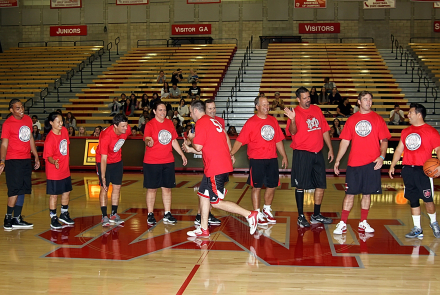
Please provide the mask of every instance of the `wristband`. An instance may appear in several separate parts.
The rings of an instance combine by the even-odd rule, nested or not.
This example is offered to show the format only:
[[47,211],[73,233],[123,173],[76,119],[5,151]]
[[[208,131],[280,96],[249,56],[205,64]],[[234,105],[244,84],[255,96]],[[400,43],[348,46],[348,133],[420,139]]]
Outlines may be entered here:
[[380,156],[384,161],[385,159],[381,154]]

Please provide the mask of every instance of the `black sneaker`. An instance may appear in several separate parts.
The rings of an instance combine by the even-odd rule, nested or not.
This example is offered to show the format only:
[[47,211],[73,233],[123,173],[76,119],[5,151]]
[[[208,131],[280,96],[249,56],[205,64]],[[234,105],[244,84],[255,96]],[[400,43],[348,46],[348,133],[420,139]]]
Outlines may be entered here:
[[156,224],[156,220],[154,216],[154,213],[152,212],[150,213],[148,213],[147,223],[150,225],[152,225]]
[[170,212],[168,212],[168,213],[164,215],[163,220],[164,223],[173,224],[177,223],[177,219],[174,218]]
[[74,220],[71,219],[68,210],[67,212],[61,213],[59,217],[59,220],[66,224],[71,225],[73,225],[75,223]]
[[311,218],[311,223],[314,224],[320,223],[325,224],[331,224],[333,220],[330,218],[322,216],[324,215],[319,214],[317,215],[312,215]]
[[51,223],[50,225],[52,229],[62,229],[62,225],[59,221],[58,217],[57,216],[53,216],[51,219]]
[[201,224],[201,215],[199,214],[197,214],[194,221],[194,224],[200,226]]
[[33,228],[33,224],[31,223],[29,223],[23,220],[22,216],[20,214],[20,216],[12,218],[12,228],[17,229],[29,229]]
[[310,227],[310,223],[307,220],[303,214],[300,214],[298,218],[297,223],[301,228],[306,227]]
[[12,230],[12,216],[10,215],[6,215],[4,221],[4,229],[7,230]]
[[208,224],[213,225],[220,225],[221,223],[221,221],[213,216],[212,213],[209,213],[209,215]]

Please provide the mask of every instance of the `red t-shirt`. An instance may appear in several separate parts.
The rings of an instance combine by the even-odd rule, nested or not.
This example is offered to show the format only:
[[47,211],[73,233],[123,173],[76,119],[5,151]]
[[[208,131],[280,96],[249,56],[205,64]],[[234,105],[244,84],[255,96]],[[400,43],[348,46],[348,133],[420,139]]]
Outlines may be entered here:
[[9,140],[8,145],[6,156],[5,160],[14,159],[31,159],[31,154],[30,141],[32,134],[32,121],[30,117],[25,114],[21,120],[16,119],[11,115],[4,123],[3,125],[1,137]]
[[[292,142],[290,147],[295,150],[302,150],[316,153],[321,151],[323,147],[323,134],[331,129],[330,128],[320,108],[314,105],[310,105],[309,109],[304,109],[298,106],[294,109],[296,114],[295,121],[297,128],[297,133],[292,136]],[[288,118],[286,128],[286,135],[290,136],[291,134],[289,130],[291,120]]]
[[195,131],[195,136],[192,142],[203,146],[202,151],[204,166],[204,174],[209,177],[233,171],[232,162],[230,154],[229,146],[228,146],[225,133],[220,123],[207,115],[205,115],[196,122]]
[[380,156],[380,140],[386,139],[390,139],[391,137],[389,130],[383,118],[376,113],[372,111],[366,114],[362,114],[358,112],[349,117],[339,137],[343,139],[351,141],[351,148],[348,161],[348,166],[355,167],[370,164]]
[[265,119],[259,118],[256,114],[249,119],[247,121],[242,128],[237,140],[244,145],[248,144],[247,154],[250,159],[270,159],[277,158],[277,153],[276,144],[284,139],[284,136],[278,122],[274,117],[270,115]]
[[117,135],[114,130],[114,126],[112,125],[101,132],[99,138],[99,143],[96,150],[96,162],[99,163],[101,162],[101,155],[107,155],[107,164],[111,164],[119,162],[122,159],[121,154],[121,149],[127,138],[131,133],[131,126],[127,125],[128,127],[125,134]]
[[404,165],[410,165],[423,166],[426,161],[427,160],[432,157],[432,151],[436,148],[440,146],[440,136],[437,130],[431,126],[426,123],[420,126],[411,126],[401,131],[401,140],[404,146],[403,160],[402,163]]
[[224,130],[225,128],[225,123],[224,119],[220,118],[222,117],[215,116],[214,119],[218,121],[221,125]]
[[146,147],[146,149],[143,162],[149,164],[163,164],[170,163],[174,162],[174,157],[172,151],[172,141],[178,137],[178,135],[172,121],[166,118],[165,118],[163,123],[161,123],[154,118],[146,124],[144,138],[148,137],[152,138],[154,142],[152,147]]
[[[67,129],[63,127],[60,135],[57,135],[51,131],[47,135],[45,142],[44,147],[43,157],[46,161],[45,169],[47,178],[49,180],[61,180],[66,178],[70,176],[69,159],[69,146],[70,142]],[[59,169],[56,168],[54,164],[49,163],[48,158],[51,157],[55,160],[59,160]]]

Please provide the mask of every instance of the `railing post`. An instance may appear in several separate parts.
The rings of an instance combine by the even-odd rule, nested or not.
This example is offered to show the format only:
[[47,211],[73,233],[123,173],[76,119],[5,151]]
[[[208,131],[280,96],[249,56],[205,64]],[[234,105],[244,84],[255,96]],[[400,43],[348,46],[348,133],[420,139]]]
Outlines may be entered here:
[[116,49],[117,51],[116,55],[119,55],[118,50],[118,45],[120,41],[120,39],[118,36],[115,40]]
[[95,75],[93,73],[93,67],[94,55],[93,55],[89,57],[89,61],[91,68],[91,75]]
[[[432,95],[434,98],[434,107],[433,114],[436,114],[436,102],[438,95],[437,89],[434,87],[432,87],[431,90]],[[435,91],[435,96],[434,94]]]
[[428,92],[430,81],[426,76],[422,79],[424,80],[425,90],[425,104],[428,100],[427,99]]
[[112,42],[111,42],[107,44],[107,50],[109,54],[109,61],[111,61],[111,53],[110,52],[112,48]]
[[415,66],[415,62],[412,58],[410,61],[410,65],[412,69],[411,78],[411,83],[415,81],[413,81],[413,77]]
[[392,49],[391,53],[393,53],[393,47],[395,38],[393,34],[391,34],[391,43]]
[[407,69],[408,65],[409,57],[408,51],[405,51],[405,58],[406,62],[405,69],[405,74],[408,74]]
[[419,67],[417,71],[417,73],[419,77],[418,88],[417,92],[420,92],[420,88],[422,75],[422,71],[420,67]]
[[396,38],[395,42],[396,56],[395,58],[397,61],[398,57],[398,51],[399,43],[397,39]]
[[401,57],[400,66],[402,66],[402,62],[404,51],[403,52],[403,47],[401,46],[399,46],[399,49]]

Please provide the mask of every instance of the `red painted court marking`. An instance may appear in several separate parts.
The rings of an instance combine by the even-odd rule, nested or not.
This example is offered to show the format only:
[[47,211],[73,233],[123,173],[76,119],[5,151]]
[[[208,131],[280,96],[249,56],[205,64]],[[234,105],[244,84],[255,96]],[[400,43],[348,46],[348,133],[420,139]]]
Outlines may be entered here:
[[[193,268],[176,294],[176,295],[180,295],[183,294],[189,284],[206,257],[218,238],[220,234],[215,234],[212,240],[210,240],[214,243],[210,243],[211,247],[204,252],[199,259],[196,264]],[[248,185],[241,195],[238,201],[237,200],[237,204],[239,204],[249,188],[249,186]],[[228,224],[228,219],[231,217],[228,217],[221,225],[219,230],[217,232],[221,232],[224,227],[225,229],[227,222]]]

